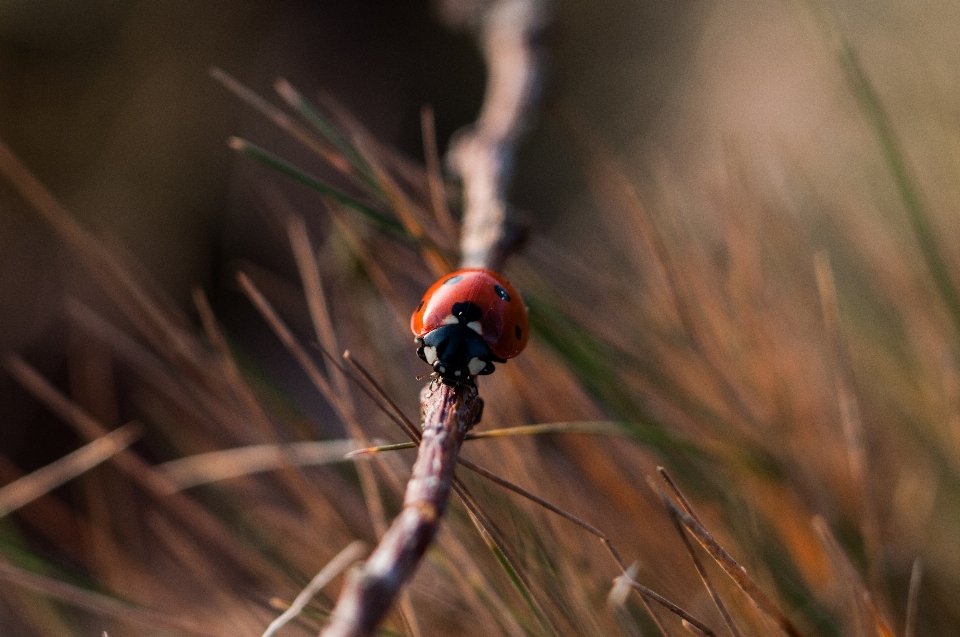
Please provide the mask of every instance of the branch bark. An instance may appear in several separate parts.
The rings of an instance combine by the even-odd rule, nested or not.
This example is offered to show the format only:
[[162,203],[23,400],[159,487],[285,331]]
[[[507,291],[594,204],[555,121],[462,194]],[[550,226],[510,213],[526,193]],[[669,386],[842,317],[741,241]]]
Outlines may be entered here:
[[335,608],[331,622],[321,633],[322,637],[356,637],[370,635],[385,616],[402,586],[410,580],[423,555],[436,534],[446,506],[461,444],[465,435],[477,419],[482,404],[475,386],[469,385],[452,386],[430,384],[421,391],[421,407],[424,413],[423,434],[413,472],[407,486],[403,507],[376,549],[361,568],[352,572]]
[[[546,0],[482,0],[470,6],[481,16],[479,38],[486,60],[489,78],[482,111],[475,125],[459,133],[450,153],[450,162],[463,181],[465,209],[461,238],[461,267],[478,267],[497,270],[518,242],[507,230],[504,196],[516,141],[524,129],[536,99],[541,72],[541,55],[536,42],[546,20]],[[335,607],[331,622],[321,633],[321,637],[358,637],[372,634],[390,608],[400,589],[411,577],[437,531],[446,506],[463,437],[479,416],[483,404],[473,383],[451,386],[432,382],[421,391],[423,435],[402,510],[365,564],[350,576]]]
[[547,20],[546,2],[542,0],[499,0],[487,3],[481,21],[480,41],[485,57],[489,77],[481,113],[473,126],[458,132],[449,155],[450,165],[463,181],[464,213],[460,246],[462,267],[479,267],[500,270],[504,259],[518,241],[509,235],[506,217],[505,191],[508,184],[516,142],[529,123],[542,81],[543,57],[539,41]]

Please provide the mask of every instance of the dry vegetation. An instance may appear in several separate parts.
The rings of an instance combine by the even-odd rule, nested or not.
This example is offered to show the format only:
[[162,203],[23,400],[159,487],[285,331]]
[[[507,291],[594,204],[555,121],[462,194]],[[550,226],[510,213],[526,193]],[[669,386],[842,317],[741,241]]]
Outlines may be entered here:
[[[479,383],[486,407],[479,431],[556,423],[551,431],[469,441],[462,455],[578,516],[608,535],[637,579],[722,635],[948,635],[960,630],[960,510],[960,310],[955,241],[940,237],[888,118],[851,51],[840,44],[840,57],[887,184],[871,198],[830,196],[798,174],[787,198],[741,152],[731,151],[707,188],[663,175],[638,189],[610,153],[584,140],[581,153],[607,255],[579,257],[537,235],[505,271],[530,305],[533,335],[528,351]],[[324,565],[357,538],[372,545],[396,509],[414,452],[400,449],[343,461],[346,450],[401,440],[393,408],[355,365],[331,354],[347,350],[414,422],[421,366],[407,334],[409,311],[437,273],[455,261],[456,222],[438,201],[435,175],[384,148],[332,102],[317,111],[282,83],[290,119],[278,121],[346,176],[346,191],[323,191],[324,211],[307,217],[291,210],[274,188],[261,189],[265,211],[287,237],[302,280],[292,282],[245,264],[238,283],[290,354],[284,365],[302,368],[323,401],[322,411],[304,414],[219,324],[200,290],[193,316],[181,316],[153,295],[122,256],[81,228],[5,149],[0,155],[0,171],[46,221],[105,295],[102,308],[65,298],[77,343],[69,392],[55,387],[15,353],[5,354],[6,371],[96,447],[49,475],[31,477],[35,489],[73,478],[69,501],[47,495],[23,505],[0,523],[0,590],[11,635],[259,635]],[[572,522],[462,469],[460,475],[495,531],[494,539],[479,534],[465,506],[455,500],[436,543],[383,634],[444,635],[650,635],[658,630],[638,595],[624,588],[620,570],[603,543]],[[316,635],[343,580],[336,577],[280,635]],[[704,526],[753,579],[732,580],[696,539],[722,559]],[[118,399],[140,424],[102,441],[118,425]],[[688,631],[676,617],[654,605],[659,622],[674,636]],[[692,503],[693,513],[676,507],[684,501],[656,471],[663,465]],[[269,163],[275,160],[239,140],[233,146]],[[720,610],[698,575],[698,564],[724,605]],[[19,477],[5,464],[4,482]]]

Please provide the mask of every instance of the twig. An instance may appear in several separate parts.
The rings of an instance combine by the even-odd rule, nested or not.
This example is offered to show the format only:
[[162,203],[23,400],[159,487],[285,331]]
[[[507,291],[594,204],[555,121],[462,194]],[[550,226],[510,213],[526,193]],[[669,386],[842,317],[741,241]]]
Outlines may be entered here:
[[[545,22],[545,4],[536,0],[500,0],[488,6],[480,37],[490,74],[483,109],[475,127],[460,136],[450,159],[464,182],[465,211],[461,242],[461,266],[500,269],[512,245],[505,229],[504,191],[515,144],[532,108],[540,73],[539,53],[532,42]],[[370,634],[385,615],[401,586],[408,581],[436,532],[447,501],[463,437],[476,420],[482,406],[475,385],[466,384],[453,387],[432,382],[420,393],[424,427],[418,455],[407,490],[403,508],[365,565],[350,578],[337,603],[331,624],[321,633],[325,637],[343,637]],[[394,196],[390,202],[402,208],[404,200]],[[408,432],[416,442],[416,431]]]
[[441,384],[426,386],[420,396],[425,415],[419,454],[405,495],[403,508],[366,563],[352,574],[338,601],[330,624],[321,634],[325,637],[342,637],[371,634],[386,614],[402,585],[408,581],[437,531],[446,506],[460,445],[466,432],[475,422],[481,405],[476,388],[471,385],[449,386]]
[[463,181],[465,207],[461,237],[461,267],[482,267],[499,270],[512,245],[506,231],[506,209],[504,195],[510,172],[516,142],[526,126],[535,103],[542,74],[542,54],[535,41],[547,22],[546,3],[538,0],[499,0],[489,4],[482,20],[480,37],[489,75],[482,111],[474,126],[459,133],[450,152],[449,162]]

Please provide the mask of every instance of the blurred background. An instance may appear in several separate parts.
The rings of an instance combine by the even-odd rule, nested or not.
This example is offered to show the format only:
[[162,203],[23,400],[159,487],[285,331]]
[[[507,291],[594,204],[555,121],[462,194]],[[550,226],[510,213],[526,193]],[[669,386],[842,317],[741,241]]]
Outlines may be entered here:
[[[948,634],[960,626],[960,613],[947,601],[960,591],[960,504],[958,339],[948,297],[958,284],[960,129],[960,6],[947,2],[833,2],[829,12],[818,3],[736,1],[611,2],[556,2],[545,42],[549,58],[543,105],[520,148],[509,200],[532,229],[530,249],[510,275],[541,299],[539,335],[545,353],[531,367],[567,366],[549,386],[560,393],[580,382],[574,415],[533,403],[517,407],[512,424],[583,418],[643,418],[716,451],[726,443],[763,451],[801,520],[818,513],[834,523],[890,622],[902,628],[910,568],[918,555],[931,567],[920,634]],[[441,153],[455,130],[476,118],[486,75],[469,27],[446,24],[443,9],[432,2],[88,1],[0,0],[0,136],[85,227],[128,256],[150,289],[197,322],[190,290],[202,285],[229,335],[305,419],[330,410],[283,354],[234,283],[236,265],[252,263],[289,281],[299,277],[283,227],[271,221],[278,194],[324,242],[333,230],[317,195],[229,150],[228,136],[238,134],[336,183],[335,172],[208,76],[216,65],[274,103],[275,78],[284,76],[307,97],[329,94],[381,142],[422,163],[420,107],[433,106]],[[69,327],[63,298],[73,295],[96,307],[108,305],[51,231],[6,184],[0,184],[0,352],[19,352],[57,385],[77,389],[77,358],[97,357]],[[77,447],[75,434],[5,374],[0,380],[0,456],[20,472],[33,471]],[[370,291],[347,275],[331,274],[340,293],[357,295],[357,314],[340,313],[345,341],[376,342]],[[842,56],[842,37],[855,50],[897,140],[894,160]],[[414,414],[417,359],[392,345],[370,348]],[[564,349],[564,343],[585,335],[598,339],[617,370],[607,376]],[[405,271],[399,257],[383,266],[411,306],[428,276],[421,262]],[[100,404],[102,419],[118,423],[143,413],[143,402],[120,383],[114,409]],[[810,634],[847,634],[849,614],[830,622],[814,611],[793,611]],[[674,390],[684,388],[727,420],[731,431],[696,418]],[[917,241],[916,210],[907,205],[895,161],[902,161],[933,243]],[[824,272],[835,278],[842,328],[824,326]],[[812,557],[801,577],[825,609],[829,589]],[[797,559],[812,534],[780,529],[786,553]],[[770,513],[781,494],[755,486],[742,497]],[[861,402],[853,430],[834,394],[850,390]],[[574,480],[605,482],[599,477],[547,453]],[[634,358],[657,370],[632,387]],[[515,394],[530,401],[530,368],[526,381],[511,376]],[[408,336],[391,321],[382,340],[405,342]],[[687,298],[700,333],[671,295]],[[367,340],[350,333],[362,314]],[[75,506],[77,494],[66,489],[55,496]],[[347,263],[332,248],[331,273]],[[557,332],[556,315],[570,320],[571,331]],[[732,541],[754,547],[746,536],[730,531]],[[790,588],[770,575],[783,599]],[[602,623],[578,630],[603,634]],[[717,473],[718,485],[739,473]]]

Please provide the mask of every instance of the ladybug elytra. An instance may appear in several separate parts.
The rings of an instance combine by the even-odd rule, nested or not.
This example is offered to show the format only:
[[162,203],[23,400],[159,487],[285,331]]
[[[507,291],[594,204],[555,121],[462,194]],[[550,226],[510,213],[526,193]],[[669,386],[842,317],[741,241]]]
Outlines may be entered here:
[[497,272],[478,268],[470,268],[456,271],[441,278],[428,289],[411,318],[411,325],[420,358],[432,366],[437,377],[446,382],[465,381],[474,376],[489,374],[494,371],[494,363],[504,363],[521,352],[528,339],[527,309],[517,290]]

